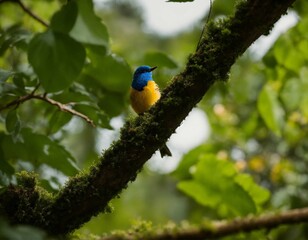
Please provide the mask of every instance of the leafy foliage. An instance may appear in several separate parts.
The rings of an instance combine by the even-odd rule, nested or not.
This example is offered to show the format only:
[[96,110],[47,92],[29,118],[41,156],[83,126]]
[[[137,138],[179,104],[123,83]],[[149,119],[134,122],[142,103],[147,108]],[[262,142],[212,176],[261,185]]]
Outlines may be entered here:
[[196,169],[193,173],[193,179],[191,180],[181,181],[178,186],[180,190],[193,197],[198,203],[215,209],[223,216],[241,216],[257,212],[257,208],[267,200],[269,196],[269,192],[255,184],[250,176],[246,174],[238,174],[234,166],[231,162],[227,162],[216,159],[215,155],[204,155],[199,157],[198,162],[196,165]]
[[[91,1],[71,1],[67,4],[64,4],[59,11],[55,11],[50,27],[42,33],[33,32],[33,38],[23,25],[2,26],[1,45],[1,54],[4,60],[10,57],[16,59],[17,64],[11,65],[4,62],[0,72],[1,86],[0,85],[1,95],[0,107],[2,116],[1,120],[5,127],[1,132],[1,170],[3,175],[14,181],[14,172],[23,169],[40,171],[42,175],[47,174],[42,170],[44,166],[48,166],[69,176],[77,173],[76,158],[59,142],[64,138],[65,132],[62,128],[73,120],[72,115],[56,110],[57,105],[61,111],[65,108],[71,108],[89,117],[97,126],[110,128],[108,117],[98,106],[97,98],[87,87],[93,87],[81,84],[81,71],[91,73],[85,65],[86,53],[86,48],[93,49],[95,45],[103,47],[105,53],[108,46],[108,34],[106,28],[94,13]],[[126,76],[118,76],[129,81],[130,71],[128,66],[119,65],[118,72],[125,72]],[[106,58],[105,64],[114,64],[114,58]],[[96,89],[102,92],[106,92],[103,85],[99,84]],[[43,102],[37,103],[33,100],[38,98],[53,105],[49,105]],[[126,91],[129,85],[124,85],[121,92]],[[122,99],[121,112],[126,104]],[[5,185],[11,181],[0,181]],[[25,60],[25,56],[30,60],[28,64]],[[32,104],[25,102],[32,100]],[[30,63],[34,71],[31,71]]]

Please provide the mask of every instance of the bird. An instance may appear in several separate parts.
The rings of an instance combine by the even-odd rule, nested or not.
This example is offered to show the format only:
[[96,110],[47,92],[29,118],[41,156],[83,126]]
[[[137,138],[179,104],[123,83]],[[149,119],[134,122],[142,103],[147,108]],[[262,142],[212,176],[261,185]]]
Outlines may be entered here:
[[[137,68],[134,73],[132,82],[130,90],[130,99],[131,105],[135,112],[140,115],[141,114],[148,110],[159,100],[161,96],[160,91],[158,86],[153,79],[152,75],[152,71],[158,67],[151,67],[146,65],[142,65]],[[161,157],[168,156],[172,156],[171,152],[167,146],[164,143],[159,149]]]

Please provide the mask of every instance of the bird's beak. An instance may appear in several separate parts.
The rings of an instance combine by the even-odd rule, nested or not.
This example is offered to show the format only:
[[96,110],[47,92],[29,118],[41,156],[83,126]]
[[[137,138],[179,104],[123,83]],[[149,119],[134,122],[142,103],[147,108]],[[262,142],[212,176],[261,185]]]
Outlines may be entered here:
[[150,68],[150,70],[151,72],[157,68],[157,66]]

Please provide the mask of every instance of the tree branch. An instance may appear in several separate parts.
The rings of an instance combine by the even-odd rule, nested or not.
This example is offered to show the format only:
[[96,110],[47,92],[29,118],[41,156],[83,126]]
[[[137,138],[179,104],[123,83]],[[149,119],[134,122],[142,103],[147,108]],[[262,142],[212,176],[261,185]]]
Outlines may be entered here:
[[60,111],[69,113],[75,116],[79,117],[84,120],[88,123],[95,127],[95,125],[93,121],[87,116],[73,109],[68,107],[67,105],[54,100],[48,97],[47,96],[46,94],[40,95],[42,94],[37,94],[36,96],[35,92],[39,86],[39,84],[31,93],[20,97],[10,102],[4,106],[2,107],[0,107],[0,112],[3,110],[16,106],[17,107],[21,104],[28,100],[33,99],[38,99],[46,102],[57,107]]
[[161,229],[157,231],[153,230],[145,231],[125,232],[118,234],[116,233],[110,236],[101,238],[101,240],[136,240],[140,239],[155,240],[194,240],[215,239],[219,237],[224,237],[244,232],[249,232],[262,229],[271,229],[284,224],[294,224],[308,221],[308,208],[303,208],[301,209],[295,209],[280,213],[270,214],[266,214],[256,217],[247,217],[230,221],[222,221],[206,223],[204,227],[195,227],[191,226],[183,228],[181,227],[175,227],[168,230]]
[[80,118],[84,120],[88,123],[95,127],[95,125],[93,121],[87,116],[71,108],[70,108],[65,104],[63,104],[52,99],[44,95],[34,95],[33,98],[42,100],[52,105],[54,105],[58,107],[60,111],[69,113]]
[[[4,212],[13,222],[35,225],[44,229],[53,234],[65,234],[77,228],[94,216],[107,209],[109,201],[118,195],[125,188],[129,182],[134,180],[144,164],[159,147],[166,141],[213,84],[217,81],[227,79],[231,67],[235,61],[258,37],[269,32],[273,25],[287,10],[295,0],[243,0],[237,7],[234,15],[217,23],[210,23],[206,30],[205,35],[197,51],[189,59],[184,71],[173,78],[172,83],[163,91],[162,96],[158,103],[147,112],[132,121],[128,121],[122,129],[120,139],[111,146],[101,157],[99,162],[86,172],[72,178],[50,203],[43,206],[39,204],[29,205],[34,207],[20,208],[19,203],[21,198],[20,194],[16,194],[18,186],[10,189],[0,196],[0,212]],[[5,204],[6,195],[17,199],[13,208]],[[34,222],[28,219],[36,219]]]
[[46,27],[50,26],[47,24],[49,23],[47,23],[42,19],[34,13],[25,5],[23,3],[21,0],[0,0],[0,4],[6,2],[12,2],[17,4],[22,8],[25,13],[26,13],[31,17]]

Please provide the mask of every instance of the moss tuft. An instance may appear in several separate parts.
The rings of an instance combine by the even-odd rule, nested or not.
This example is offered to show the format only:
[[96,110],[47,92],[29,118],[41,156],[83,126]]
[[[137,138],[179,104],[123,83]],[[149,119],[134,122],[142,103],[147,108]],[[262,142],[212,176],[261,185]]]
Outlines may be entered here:
[[26,188],[29,188],[34,189],[36,186],[38,182],[38,174],[37,174],[34,172],[20,171],[22,172],[20,172],[16,174],[17,180],[18,185],[22,186]]

